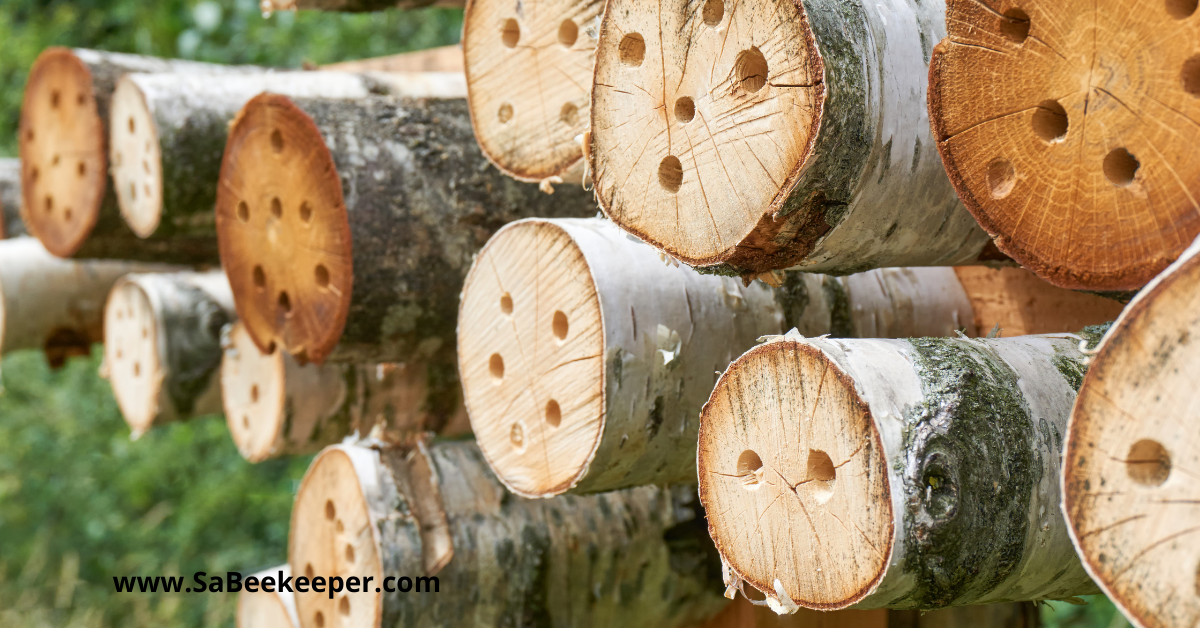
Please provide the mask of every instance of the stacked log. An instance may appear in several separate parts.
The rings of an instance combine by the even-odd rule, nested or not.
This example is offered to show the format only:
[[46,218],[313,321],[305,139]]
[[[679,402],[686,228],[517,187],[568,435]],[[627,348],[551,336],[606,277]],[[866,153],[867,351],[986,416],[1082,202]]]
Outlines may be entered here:
[[462,49],[457,45],[439,47],[380,57],[354,60],[323,65],[319,68],[326,71],[355,72],[414,73],[449,73],[462,74],[464,70],[463,55]]
[[865,610],[820,611],[801,609],[791,615],[778,615],[763,605],[756,606],[744,597],[738,597],[717,615],[704,624],[702,628],[961,628],[969,626],[975,628],[1039,628],[1041,624],[1036,606],[1032,603],[996,604],[953,608],[926,612],[886,610],[881,609]]
[[131,274],[116,282],[105,306],[105,353],[104,374],[110,380],[119,407],[135,438],[155,426],[222,411],[217,371],[221,361],[221,329],[235,318],[232,297],[224,272]]
[[957,197],[937,157],[927,119],[925,99],[928,48],[945,35],[944,3],[905,0],[881,6],[868,2],[756,2],[733,9],[722,1],[645,3],[634,0],[612,0],[605,11],[596,52],[590,147],[597,198],[604,212],[622,228],[688,264],[746,277],[788,267],[841,274],[888,266],[965,265],[1003,258]]
[[0,217],[0,238],[11,238],[27,234],[20,216],[21,200],[20,173],[20,162],[16,159],[0,159]]
[[947,0],[948,38],[934,49],[930,66],[929,115],[939,153],[959,196],[1002,251],[1051,282],[1064,287],[1096,291],[1122,291],[1140,288],[1176,258],[1200,231],[1196,200],[1200,193],[1192,151],[1200,137],[1200,73],[1192,44],[1200,34],[1200,24],[1190,18],[1197,8],[1189,1],[1158,2],[1133,12],[1077,0],[1049,3]]
[[380,444],[408,446],[428,432],[454,437],[470,431],[461,402],[450,406],[452,414],[426,404],[429,389],[428,370],[423,364],[380,363],[371,365],[315,364],[302,365],[280,348],[266,355],[255,346],[244,326],[237,322],[227,333],[220,373],[221,396],[231,436],[243,457],[254,463],[273,458],[314,453],[353,435]]
[[744,354],[723,374],[702,414],[697,458],[700,499],[709,515],[709,530],[727,566],[727,584],[735,590],[748,585],[764,593],[774,610],[860,608],[928,609],[1016,600],[1059,599],[1097,592],[1075,554],[1060,510],[1059,463],[1067,418],[1086,368],[1080,340],[1096,343],[1103,328],[1087,328],[1082,337],[1072,334],[996,339],[835,340],[780,336]]
[[1135,626],[1161,628],[1189,625],[1200,612],[1200,549],[1200,450],[1196,438],[1196,345],[1200,323],[1200,244],[1194,244],[1131,302],[1103,341],[1080,388],[1067,434],[1063,477],[1064,511],[1076,546],[1087,570]]
[[372,12],[395,8],[407,10],[431,7],[444,7],[461,8],[466,4],[466,0],[260,0],[260,5],[265,15],[273,11],[292,10],[314,10],[348,12]]
[[[294,593],[279,590],[278,583],[292,575],[290,566],[285,564],[275,568],[265,570],[250,576],[256,583],[253,593],[245,588],[238,594],[236,614],[236,628],[301,628],[296,614]],[[270,579],[270,586],[263,586],[264,579]]]

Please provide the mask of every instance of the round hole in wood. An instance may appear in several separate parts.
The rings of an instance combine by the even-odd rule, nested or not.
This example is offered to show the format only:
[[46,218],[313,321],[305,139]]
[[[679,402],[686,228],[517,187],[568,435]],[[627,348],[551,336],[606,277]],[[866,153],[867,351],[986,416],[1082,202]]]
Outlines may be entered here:
[[133,373],[135,377],[141,376],[140,375],[140,362],[134,362],[133,367]]
[[248,206],[243,200],[237,204],[236,214],[239,220],[244,223],[248,222],[250,215]]
[[150,174],[150,169],[149,160],[143,160],[142,163],[144,172],[147,174]]
[[325,506],[325,516],[328,521],[333,521],[336,517],[336,508],[332,500],[327,500]]
[[347,562],[352,563],[355,561],[355,551],[352,545],[347,544],[344,550],[345,558]]
[[578,36],[578,27],[574,21],[570,20],[564,20],[560,25],[558,32],[558,42],[565,47],[569,48],[575,44]]
[[1013,8],[1003,13],[1005,19],[1000,22],[1000,32],[1004,37],[1017,44],[1022,44],[1028,38],[1031,26],[1029,15],[1019,8]]
[[748,490],[756,490],[761,484],[764,465],[759,455],[754,450],[746,450],[738,456],[737,465],[737,476],[741,478],[743,487]]
[[1031,120],[1034,133],[1045,142],[1054,143],[1063,140],[1068,132],[1069,122],[1067,113],[1060,103],[1055,100],[1046,100],[1039,104],[1035,110]]
[[277,129],[276,129],[271,132],[270,139],[271,146],[275,153],[279,153],[283,151],[284,143],[281,132]]
[[1200,55],[1194,55],[1185,61],[1182,68],[1181,77],[1181,83],[1184,90],[1191,95],[1195,97],[1200,97]]
[[621,40],[618,46],[618,56],[621,63],[628,66],[635,67],[640,66],[644,59],[645,55],[645,41],[642,35],[638,33],[628,33]]
[[513,313],[513,302],[511,297],[507,292],[501,296],[500,301],[500,307],[502,312],[507,315]]
[[292,308],[289,295],[286,291],[280,291],[278,298],[278,303],[279,307],[285,315],[290,315]]
[[503,124],[508,122],[512,119],[514,111],[512,105],[506,102],[499,107],[497,115],[499,122]]
[[250,429],[250,423],[248,415],[244,415],[242,420],[243,428],[247,430]]
[[[313,567],[310,563],[306,565],[304,573],[310,580],[315,576]],[[327,508],[332,506],[332,502],[327,502]]]
[[148,329],[149,328],[143,327],[141,331],[142,338],[144,339],[148,338]]
[[494,380],[498,381],[503,379],[505,370],[504,359],[497,353],[493,353],[489,359],[489,371]]
[[314,272],[314,277],[316,282],[319,287],[324,288],[328,287],[330,280],[330,276],[327,268],[323,265],[316,265]]
[[518,44],[520,37],[520,28],[516,19],[512,18],[507,18],[503,25],[501,35],[502,43],[508,48],[513,48]]
[[257,384],[252,384],[250,391],[250,396],[252,404],[258,401],[259,394],[259,390]]
[[51,107],[57,109],[59,105],[60,101],[60,92],[56,90],[51,92],[51,96],[50,101]]
[[761,51],[756,46],[739,53],[734,64],[734,69],[738,82],[747,93],[756,93],[766,85],[769,71],[767,60]]
[[36,183],[40,175],[40,171],[36,166],[31,169],[31,177],[32,181]]
[[35,137],[35,133],[33,129],[28,129],[26,132],[26,140],[29,141],[33,141],[34,137]]
[[833,495],[833,490],[836,479],[836,468],[829,455],[823,451],[810,449],[807,464],[806,487],[808,494],[821,504],[827,502]]
[[695,115],[695,105],[693,99],[686,96],[677,99],[674,109],[676,120],[682,123],[687,123],[693,120]]
[[313,212],[311,205],[307,201],[303,201],[300,206],[299,211],[299,216],[303,222],[308,223],[311,221]]
[[85,104],[86,100],[86,96],[82,94],[78,94],[76,99],[77,105],[81,106]]
[[1194,15],[1198,5],[1198,0],[1166,0],[1165,7],[1167,12],[1172,18],[1179,19],[1184,19]]
[[273,355],[276,349],[276,343],[272,340],[268,345],[268,346],[266,351],[267,355]]
[[560,111],[560,121],[569,126],[574,126],[578,121],[578,108],[574,103],[568,102],[563,105]]
[[64,216],[65,220],[69,222],[72,218],[72,211],[70,207],[68,207],[64,209]]
[[130,192],[130,196],[132,200],[136,200],[137,196],[137,192],[136,183],[131,182],[129,185]]
[[707,0],[702,10],[702,18],[705,24],[715,27],[722,21],[725,12],[723,0]]
[[282,203],[278,197],[274,197],[271,199],[270,208],[271,213],[275,218],[280,219],[282,216]]
[[552,323],[552,330],[554,335],[559,341],[563,341],[567,336],[569,329],[569,324],[568,317],[560,310],[556,310],[553,316]]
[[1115,148],[1105,157],[1103,163],[1103,172],[1107,179],[1116,186],[1126,186],[1133,182],[1140,165],[1136,158],[1124,148]]
[[320,611],[316,611],[314,615],[314,622],[317,628],[324,628],[325,624],[325,619],[323,613]]
[[256,288],[261,289],[265,288],[266,279],[265,276],[265,271],[261,265],[256,265],[253,269],[253,282]]
[[128,129],[131,134],[136,132],[136,126],[134,118],[130,117],[128,120]]
[[79,161],[77,167],[77,172],[78,176],[82,177],[86,175],[87,168],[85,162]]
[[1166,449],[1156,441],[1148,439],[1143,439],[1135,443],[1130,449],[1126,457],[1125,463],[1128,476],[1136,483],[1143,486],[1154,487],[1162,485],[1169,477],[1171,470],[1171,458]]
[[151,189],[149,184],[147,183],[148,184],[144,184],[143,190],[147,197],[151,195]]
[[61,155],[55,154],[52,160],[52,166],[58,166],[61,160]]
[[552,399],[546,404],[545,411],[545,419],[547,423],[554,427],[558,427],[561,423],[562,415],[560,406],[556,400]]
[[335,530],[340,534],[344,532],[344,524],[341,518],[338,518],[335,524]]
[[344,616],[350,616],[350,602],[348,596],[343,596],[339,602],[339,612]]
[[670,193],[674,193],[678,192],[682,184],[683,176],[683,171],[681,163],[677,156],[670,155],[663,159],[659,166],[658,175],[658,179],[661,186]]
[[53,198],[50,194],[45,197],[44,203],[45,211],[50,213],[53,209]]
[[987,179],[992,198],[1001,199],[1007,197],[1012,191],[1015,186],[1016,180],[1016,174],[1014,169],[1012,163],[1004,159],[996,159],[989,164],[987,174]]

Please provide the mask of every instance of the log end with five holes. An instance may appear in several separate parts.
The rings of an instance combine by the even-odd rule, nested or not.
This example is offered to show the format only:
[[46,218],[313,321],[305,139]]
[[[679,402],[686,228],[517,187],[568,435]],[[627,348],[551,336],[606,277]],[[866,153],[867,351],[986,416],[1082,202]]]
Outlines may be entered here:
[[119,80],[112,99],[110,146],[113,182],[123,217],[134,233],[144,239],[155,232],[162,216],[163,183],[162,176],[162,156],[155,120],[140,89],[132,80]]

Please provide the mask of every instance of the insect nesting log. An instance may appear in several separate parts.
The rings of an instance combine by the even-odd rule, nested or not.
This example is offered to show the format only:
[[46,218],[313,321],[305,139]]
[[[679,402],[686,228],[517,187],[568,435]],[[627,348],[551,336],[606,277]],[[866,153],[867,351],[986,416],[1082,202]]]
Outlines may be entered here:
[[1063,483],[1064,509],[1075,544],[1089,572],[1136,626],[1160,628],[1190,625],[1200,613],[1200,473],[1200,443],[1197,439],[1198,407],[1195,375],[1200,369],[1196,346],[1200,330],[1200,245],[1194,244],[1174,264],[1138,294],[1107,334],[1083,381],[1067,433]]
[[19,148],[22,161],[23,218],[28,229],[54,254],[63,257],[132,259],[178,263],[212,263],[217,256],[211,239],[143,241],[121,219],[115,194],[109,184],[108,140],[113,93],[121,76],[131,72],[189,72],[209,75],[245,71],[261,72],[261,69],[207,64],[80,49],[49,48],[38,57],[31,70],[24,95],[19,133]]
[[1190,157],[1200,139],[1200,60],[1192,44],[1200,35],[1195,3],[1185,0],[1158,1],[1138,11],[1102,10],[1090,1],[1018,2],[950,0],[947,4],[948,38],[935,48],[930,72],[929,109],[938,150],[961,199],[1004,252],[1058,286],[1097,291],[1118,291],[1139,289],[1177,257],[1200,231],[1196,197],[1200,194],[1200,163]]
[[[290,566],[286,564],[254,574],[250,578],[255,578],[255,592],[250,592],[244,587],[238,595],[236,613],[236,628],[300,628],[296,612],[293,592],[279,590],[279,581],[292,576]],[[268,579],[269,584],[264,583],[264,579]]]
[[745,596],[737,598],[699,628],[960,628],[967,625],[976,628],[1039,628],[1041,624],[1036,604],[1027,602],[959,607],[928,612],[884,609],[827,611],[801,609],[791,615],[778,615],[766,606],[755,606]]
[[503,0],[472,0],[465,10],[462,46],[469,93],[468,98],[476,138],[484,154],[505,173],[524,181],[544,182],[548,190],[551,183],[582,183],[585,169],[583,147],[577,137],[587,132],[599,12],[603,9],[603,0],[554,0],[530,6]]
[[287,10],[314,10],[348,12],[371,12],[392,9],[418,9],[430,7],[462,8],[466,4],[466,0],[260,0],[260,6],[264,13]]
[[228,281],[221,271],[203,273],[132,274],[121,279],[114,286],[105,306],[105,375],[110,380],[119,407],[135,438],[155,426],[221,411],[220,387],[217,373],[221,360],[221,330],[236,317]]
[[232,438],[242,456],[252,462],[293,455],[310,454],[354,434],[390,444],[409,445],[428,431],[451,437],[470,432],[459,396],[448,399],[431,397],[427,370],[423,364],[399,364],[349,365],[345,364],[301,365],[281,348],[265,355],[255,345],[240,322],[229,329],[220,374],[223,405]]
[[[722,375],[702,413],[697,458],[701,500],[709,516],[709,530],[730,570],[730,586],[748,584],[765,593],[774,607],[928,609],[1019,600],[1059,599],[1097,591],[1074,552],[1060,511],[1059,462],[1068,415],[1086,369],[1078,335],[992,339],[830,340],[782,336],[746,352]],[[1103,328],[1093,327],[1082,332],[1094,343]]]
[[764,0],[734,5],[720,0],[669,0],[659,3],[613,0],[604,15],[596,56],[592,106],[592,170],[598,200],[605,213],[623,228],[688,264],[746,276],[789,267],[844,274],[877,267],[972,264],[999,258],[987,237],[957,198],[937,156],[927,120],[925,100],[928,49],[946,33],[943,2],[903,0],[881,6],[859,0],[833,2]]
[[529,496],[595,492],[652,483],[684,482],[695,478],[695,446],[699,412],[719,372],[760,337],[796,327],[805,335],[946,336],[961,328],[974,332],[972,309],[952,269],[885,269],[841,279],[792,273],[778,290],[759,282],[744,287],[737,278],[702,275],[685,266],[664,264],[655,249],[632,240],[608,221],[600,219],[529,220],[506,226],[483,248],[465,284],[459,320],[459,366],[471,424],[483,451],[503,482],[518,494]]
[[20,173],[20,160],[11,159],[0,159],[0,215],[0,238],[11,238],[27,234],[20,216],[21,200]]
[[[191,73],[129,74],[119,80],[112,98],[110,136],[112,175],[121,213],[129,227],[140,238],[208,248],[210,258],[217,258],[216,230],[213,214],[222,159],[230,122],[249,100],[263,91],[293,96],[319,96],[331,98],[360,98],[376,92],[418,97],[430,96],[463,97],[466,89],[461,75],[371,75],[330,72],[261,72],[214,76]],[[143,241],[142,246],[157,246]]]
[[454,323],[459,291],[473,255],[503,223],[527,216],[579,216],[594,212],[590,195],[577,188],[549,197],[533,186],[508,179],[484,160],[472,136],[463,99],[290,99],[276,95],[261,95],[247,103],[232,127],[224,159],[216,211],[222,262],[230,277],[240,317],[261,350],[275,344],[303,362],[433,361],[440,365],[439,384],[451,389],[458,385],[453,371]]
[[[494,626],[503,625],[572,626],[692,626],[719,611],[726,602],[721,596],[720,566],[703,529],[703,513],[697,509],[694,485],[672,489],[644,487],[594,496],[531,501],[509,495],[488,469],[477,447],[471,442],[452,442],[405,452],[346,446],[328,448],[313,461],[299,488],[292,516],[288,556],[298,575],[373,577],[364,594],[297,592],[297,607],[302,626]],[[411,595],[431,586],[438,586],[438,595]],[[386,585],[399,591],[373,593]],[[436,575],[437,585],[423,579]]]

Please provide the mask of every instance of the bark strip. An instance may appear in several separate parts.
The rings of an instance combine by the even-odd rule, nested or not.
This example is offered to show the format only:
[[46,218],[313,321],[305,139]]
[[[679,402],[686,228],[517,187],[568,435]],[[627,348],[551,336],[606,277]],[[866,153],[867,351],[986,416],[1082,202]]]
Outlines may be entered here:
[[27,235],[25,228],[20,216],[21,202],[20,163],[19,159],[0,159],[0,213],[3,217],[0,221],[0,238],[12,238]]

